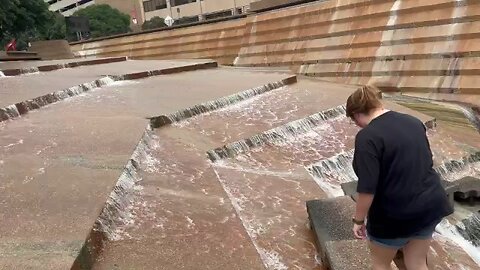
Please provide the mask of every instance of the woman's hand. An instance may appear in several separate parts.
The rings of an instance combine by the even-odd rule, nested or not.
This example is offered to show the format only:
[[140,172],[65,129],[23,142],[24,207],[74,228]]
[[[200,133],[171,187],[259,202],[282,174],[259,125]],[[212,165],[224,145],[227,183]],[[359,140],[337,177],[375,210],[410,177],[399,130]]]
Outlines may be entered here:
[[360,225],[354,224],[353,231],[355,238],[364,240],[365,238],[366,240],[366,228],[365,224]]

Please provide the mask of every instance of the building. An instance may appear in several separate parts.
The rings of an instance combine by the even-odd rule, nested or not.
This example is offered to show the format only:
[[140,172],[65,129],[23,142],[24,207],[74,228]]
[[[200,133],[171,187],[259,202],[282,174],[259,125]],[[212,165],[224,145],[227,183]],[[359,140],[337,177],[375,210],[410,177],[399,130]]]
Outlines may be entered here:
[[149,20],[153,17],[158,16],[162,18],[169,16],[176,20],[180,19],[184,22],[194,22],[200,20],[207,20],[217,18],[230,16],[245,13],[249,8],[251,2],[255,2],[255,0],[143,0],[143,9],[145,16],[145,20]]
[[51,11],[58,12],[65,16],[69,16],[79,9],[95,4],[95,0],[43,0],[49,4],[49,8]]
[[118,9],[123,13],[130,15],[132,21],[131,25],[132,29],[137,30],[134,28],[140,28],[142,23],[144,22],[144,15],[142,5],[142,0],[43,0],[50,5],[49,9],[52,11],[59,12],[65,16],[71,16],[74,12],[78,10],[94,4],[107,4],[114,8]]

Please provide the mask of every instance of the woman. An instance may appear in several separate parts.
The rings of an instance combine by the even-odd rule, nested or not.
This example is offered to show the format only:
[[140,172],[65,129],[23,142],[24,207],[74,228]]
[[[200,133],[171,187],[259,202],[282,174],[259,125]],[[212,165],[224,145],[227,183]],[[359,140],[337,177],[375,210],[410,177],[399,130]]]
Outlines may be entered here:
[[[386,110],[378,97],[379,90],[371,86],[366,86],[359,89],[350,96],[347,101],[346,114],[357,125],[362,128],[356,136],[353,166],[358,179],[358,197],[355,216],[353,217],[355,237],[361,239],[369,238],[373,264],[375,270],[390,269],[391,262],[399,249],[403,250],[405,263],[408,270],[422,270],[427,269],[426,259],[433,233],[437,224],[446,216],[453,212],[439,178],[433,168],[432,154],[426,134],[426,129],[422,122],[412,116],[392,111]],[[366,227],[365,222],[368,213],[368,218]]]

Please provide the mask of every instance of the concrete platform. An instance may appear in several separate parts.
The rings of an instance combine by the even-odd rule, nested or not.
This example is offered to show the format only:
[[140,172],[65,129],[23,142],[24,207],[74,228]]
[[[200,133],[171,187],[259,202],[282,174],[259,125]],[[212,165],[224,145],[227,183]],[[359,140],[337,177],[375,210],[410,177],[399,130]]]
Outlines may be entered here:
[[35,74],[17,77],[0,78],[0,108],[38,97],[47,94],[66,89],[75,86],[93,81],[105,76],[120,76],[126,74],[136,74],[151,71],[177,67],[182,67],[194,65],[198,63],[207,63],[202,61],[196,62],[153,61],[130,61],[126,62],[122,62],[81,67],[73,69],[66,69],[45,73]]
[[[17,120],[0,123],[0,176],[2,180],[3,199],[0,205],[3,213],[10,213],[8,218],[1,219],[0,224],[3,242],[0,259],[0,268],[19,269],[66,269],[71,267],[107,198],[148,124],[147,116],[166,113],[280,79],[285,75],[227,71],[218,69],[163,76],[142,80],[140,84],[128,81],[125,85],[115,85],[42,108]],[[231,87],[231,80],[237,81],[235,87]],[[224,79],[211,80],[214,75]],[[131,68],[141,69],[140,63]],[[152,66],[159,66],[151,61]]]
[[[109,84],[113,84],[118,81],[147,78],[153,76],[164,75],[183,72],[203,69],[216,68],[218,63],[214,62],[205,62],[201,63],[185,62],[178,62],[176,66],[167,66],[172,63],[165,63],[161,63],[168,65],[162,68],[146,71],[122,74],[120,75],[108,75],[92,81],[73,86],[65,89],[58,90],[29,99],[14,103],[0,108],[0,122],[15,118],[45,106],[71,97],[79,95],[97,88],[101,88]],[[10,96],[7,91],[7,96]]]
[[309,216],[311,227],[315,234],[318,250],[325,264],[332,270],[343,269],[370,269],[371,265],[370,256],[366,241],[355,240],[353,236],[351,219],[354,214],[355,205],[353,201],[350,197],[337,197],[339,198],[308,201],[306,205]]
[[[262,72],[231,68],[219,68],[119,82],[39,109],[14,120],[0,123],[0,178],[5,179],[0,187],[5,197],[0,204],[5,213],[12,213],[13,218],[0,220],[0,231],[6,240],[0,247],[0,268],[17,269],[63,269],[71,267],[74,260],[85,269],[198,269],[198,264],[207,269],[326,269],[316,260],[315,237],[306,225],[305,201],[333,196],[305,169],[310,165],[352,148],[357,128],[342,114],[310,127],[296,136],[289,136],[300,128],[292,123],[313,113],[338,107],[356,87],[313,80],[301,80],[297,83],[217,110],[195,116],[151,132],[144,132],[150,116],[167,115],[201,103],[216,104],[219,98],[269,83],[284,80],[292,75],[272,71]],[[285,126],[282,140],[274,140],[241,155],[213,163],[207,160],[206,150],[259,134],[279,126]],[[436,242],[436,258],[445,261],[443,265],[468,266],[473,264],[462,249],[450,243]],[[149,72],[158,62],[146,62],[142,69],[142,61],[132,61],[132,79],[164,73]],[[355,245],[350,234],[350,213],[346,213],[349,228],[337,228],[351,237],[328,242],[337,251],[348,250]],[[81,67],[67,70],[71,76],[90,76]],[[93,253],[78,257],[81,247],[88,251],[91,246],[99,249]],[[335,224],[334,211],[323,217],[325,223]],[[93,228],[102,234],[103,239],[87,238]],[[123,65],[117,62],[113,70],[121,78]],[[333,264],[348,263],[341,257],[328,259]],[[58,73],[54,72],[21,76],[26,78]],[[102,74],[105,67],[92,67],[95,73]],[[357,260],[349,263],[358,265],[363,262]],[[453,255],[444,255],[447,248]],[[332,180],[331,186],[341,186]]]
[[371,260],[370,253],[367,242],[362,240],[340,240],[342,241],[328,242],[326,244],[326,249],[329,251],[327,255],[327,260],[329,263],[331,270],[364,269],[371,269],[372,264]]
[[6,76],[14,76],[38,72],[44,72],[67,68],[70,68],[82,66],[87,66],[110,63],[117,62],[127,61],[127,57],[111,57],[113,58],[85,59],[76,60],[72,59],[59,60],[43,61],[24,61],[8,62],[0,63],[0,71]]

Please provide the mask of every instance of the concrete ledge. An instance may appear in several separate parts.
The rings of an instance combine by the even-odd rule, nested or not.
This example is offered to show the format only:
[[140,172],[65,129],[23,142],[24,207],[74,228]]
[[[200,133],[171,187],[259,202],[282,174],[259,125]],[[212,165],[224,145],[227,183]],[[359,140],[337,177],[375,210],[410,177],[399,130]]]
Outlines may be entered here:
[[0,61],[20,61],[37,60],[41,60],[41,58],[34,52],[13,51],[6,52],[2,51],[1,53],[0,51]]
[[110,58],[103,58],[91,60],[83,61],[70,62],[62,64],[43,65],[34,67],[24,68],[8,69],[0,70],[5,76],[16,76],[35,72],[39,71],[40,72],[45,72],[57,70],[67,68],[72,68],[74,67],[85,66],[103,64],[126,61],[129,59],[126,57],[114,57]]
[[[298,5],[311,2],[318,2],[318,0],[259,0],[261,1],[252,2],[250,5],[250,12],[255,13],[273,10],[276,9],[288,7],[296,5]],[[328,0],[324,0],[322,1],[326,1]]]
[[[307,201],[307,211],[309,216],[311,228],[314,232],[318,251],[324,263],[328,268],[333,270],[362,269],[372,269],[371,259],[367,241],[354,239],[351,219],[354,214],[355,208],[355,202],[348,196],[344,196],[330,199]],[[397,268],[401,270],[406,269],[404,264],[402,251],[399,251],[394,259]],[[356,188],[356,182],[352,182],[344,185],[347,190],[352,190],[352,186]]]
[[48,40],[32,41],[29,49],[37,53],[39,57],[44,60],[65,59],[70,59],[74,58],[74,56],[69,45],[67,41],[62,39],[63,40]]
[[329,242],[326,243],[326,249],[329,251],[327,255],[327,260],[328,260],[330,269],[335,270],[363,269],[361,270],[371,269],[372,263],[369,250],[367,241],[359,240],[341,240],[343,241]]
[[100,79],[85,83],[62,90],[46,94],[38,97],[13,104],[0,109],[0,122],[16,118],[22,115],[45,106],[80,94],[109,84],[115,81],[140,79],[154,76],[163,75],[196,70],[203,69],[214,68],[219,65],[215,62],[205,62],[207,63],[193,64],[188,64],[184,66],[135,73],[131,73],[123,75],[117,75],[105,76]]
[[357,187],[358,182],[356,181],[351,181],[353,182],[343,183],[342,182],[341,187],[345,194],[345,195],[350,197],[355,201],[357,201],[358,198]]
[[150,118],[150,123],[153,128],[157,128],[190,118],[201,114],[214,111],[237,103],[245,100],[279,88],[283,86],[293,84],[297,82],[297,78],[294,74],[282,80],[253,88],[239,93],[224,97],[208,102],[200,104],[166,115],[155,116]]
[[177,73],[198,70],[205,69],[214,68],[218,67],[218,63],[214,61],[210,62],[196,64],[186,65],[185,66],[168,68],[156,70],[125,74],[126,75],[114,76],[118,80],[132,80],[141,79],[153,76],[172,74]]
[[260,147],[266,144],[282,141],[288,138],[296,137],[309,131],[313,128],[330,119],[343,116],[345,113],[345,105],[341,105],[308,116],[304,118],[298,119],[284,124],[263,132],[244,139],[229,143],[220,147],[207,151],[207,155],[211,161],[215,161],[228,158],[232,158],[240,154],[250,151],[254,148]]
[[[354,214],[355,205],[353,200],[349,197],[345,196],[329,199],[307,201],[306,205],[310,221],[311,227],[315,234],[315,238],[318,250],[324,263],[331,269],[367,269],[370,267],[355,268],[351,266],[361,263],[362,265],[366,262],[361,258],[368,258],[370,257],[365,246],[353,253],[347,252],[340,252],[338,251],[352,249],[355,243],[359,242],[354,239],[351,229],[351,219]],[[339,268],[332,268],[335,266]]]
[[472,177],[465,177],[453,182],[448,182],[444,181],[443,183],[449,198],[451,204],[453,205],[455,199],[463,200],[467,200],[474,201],[479,196],[480,192],[480,179]]

